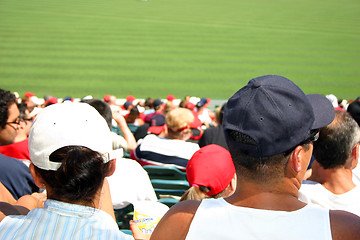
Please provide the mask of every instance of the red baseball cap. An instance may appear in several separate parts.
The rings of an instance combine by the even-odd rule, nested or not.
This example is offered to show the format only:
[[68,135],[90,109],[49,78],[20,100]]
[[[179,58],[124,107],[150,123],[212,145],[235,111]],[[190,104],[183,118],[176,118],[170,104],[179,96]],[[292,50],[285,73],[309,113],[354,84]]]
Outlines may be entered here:
[[193,103],[189,102],[188,102],[185,104],[185,108],[192,110],[194,110],[195,106]]
[[223,191],[230,183],[235,173],[235,168],[229,151],[218,145],[212,144],[201,148],[193,154],[192,158],[188,162],[186,169],[187,178],[190,186],[204,186],[210,188],[210,191],[205,194],[212,196],[217,194]]
[[23,95],[27,97],[32,97],[36,95],[31,92],[27,92]]
[[150,121],[150,127],[148,129],[147,133],[150,133],[158,135],[163,131],[165,130],[165,116],[164,116],[161,114],[160,114],[152,117]]
[[104,101],[107,102],[111,101],[110,100],[110,97],[112,96],[109,95],[105,95],[104,97]]
[[137,99],[133,96],[131,95],[129,95],[126,97],[126,101],[132,102]]
[[171,95],[171,94],[167,96],[167,100],[170,101],[172,101],[176,99],[174,96],[175,95]]

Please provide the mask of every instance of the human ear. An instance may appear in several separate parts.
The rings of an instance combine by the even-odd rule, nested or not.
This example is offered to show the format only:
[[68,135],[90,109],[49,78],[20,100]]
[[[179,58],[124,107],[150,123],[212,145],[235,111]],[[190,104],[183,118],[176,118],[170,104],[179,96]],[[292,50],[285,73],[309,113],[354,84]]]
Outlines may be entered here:
[[351,166],[353,170],[356,166],[357,166],[359,158],[360,144],[356,144],[352,151],[351,155],[352,159]]
[[302,146],[300,145],[295,148],[295,149],[290,155],[289,159],[289,163],[296,173],[297,172],[301,172],[303,169],[304,171],[304,164],[306,155],[305,154],[305,148]]
[[37,171],[36,173],[36,170],[33,164],[34,163],[30,163],[29,168],[31,174],[33,178],[35,185],[39,187],[40,188],[45,189],[46,187],[46,183],[43,179]]
[[237,177],[236,172],[231,180],[230,185],[231,194],[232,193],[236,190],[237,182]]
[[115,171],[116,167],[116,159],[114,159],[109,162],[110,166],[109,167],[109,171],[106,176],[107,177],[111,176]]

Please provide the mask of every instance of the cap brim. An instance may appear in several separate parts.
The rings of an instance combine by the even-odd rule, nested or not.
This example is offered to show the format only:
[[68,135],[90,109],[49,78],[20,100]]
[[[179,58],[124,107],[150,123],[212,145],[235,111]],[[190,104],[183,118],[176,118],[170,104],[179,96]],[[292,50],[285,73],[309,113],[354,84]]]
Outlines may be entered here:
[[314,114],[315,119],[313,124],[312,129],[318,129],[324,127],[328,125],[334,120],[335,116],[335,111],[333,106],[329,100],[324,96],[319,94],[308,94],[307,96],[312,106]]
[[165,125],[161,126],[151,126],[149,127],[147,132],[150,133],[158,135],[159,134],[165,129]]

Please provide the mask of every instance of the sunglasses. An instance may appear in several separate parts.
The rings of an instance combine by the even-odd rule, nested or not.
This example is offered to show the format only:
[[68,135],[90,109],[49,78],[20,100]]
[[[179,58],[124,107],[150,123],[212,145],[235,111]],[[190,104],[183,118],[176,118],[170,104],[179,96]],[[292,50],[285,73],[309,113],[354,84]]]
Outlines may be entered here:
[[19,119],[16,120],[12,122],[6,122],[6,124],[15,124],[20,125],[21,121],[20,117]]
[[297,146],[302,145],[309,144],[309,143],[317,141],[319,137],[319,129],[313,129],[313,131],[312,129],[306,139],[301,142],[295,146],[296,147],[290,149],[285,152],[284,151],[284,156],[286,156],[290,154]]

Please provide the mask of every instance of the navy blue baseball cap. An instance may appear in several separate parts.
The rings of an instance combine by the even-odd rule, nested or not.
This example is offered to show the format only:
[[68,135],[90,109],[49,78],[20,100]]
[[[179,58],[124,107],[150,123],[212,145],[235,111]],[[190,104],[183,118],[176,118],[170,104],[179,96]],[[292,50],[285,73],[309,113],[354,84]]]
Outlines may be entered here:
[[332,122],[335,116],[334,108],[329,100],[324,96],[317,94],[305,95],[303,91],[291,81],[285,77],[274,75],[267,75],[251,79],[247,85],[235,93],[228,101],[225,107],[223,121],[223,125],[226,141],[232,154],[240,154],[255,157],[268,157],[285,152],[301,143],[308,138],[311,130],[320,128],[326,126]]

